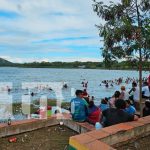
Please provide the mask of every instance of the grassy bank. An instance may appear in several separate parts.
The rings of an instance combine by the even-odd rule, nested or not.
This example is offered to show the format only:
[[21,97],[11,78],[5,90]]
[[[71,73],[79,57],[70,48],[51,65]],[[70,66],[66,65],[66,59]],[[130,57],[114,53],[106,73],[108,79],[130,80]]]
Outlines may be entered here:
[[[12,105],[13,111],[14,116],[15,114],[22,113],[22,103],[20,102],[18,103],[13,103],[13,107]],[[39,100],[36,100],[33,102],[34,103],[29,106],[30,105],[23,105],[28,108],[30,107],[30,112],[33,113],[37,111],[38,109],[39,104]],[[57,105],[57,101],[53,99],[52,101],[52,99],[48,99],[47,104],[49,106],[56,106]],[[70,103],[68,102],[62,102],[61,107],[65,109],[68,109],[70,107]]]

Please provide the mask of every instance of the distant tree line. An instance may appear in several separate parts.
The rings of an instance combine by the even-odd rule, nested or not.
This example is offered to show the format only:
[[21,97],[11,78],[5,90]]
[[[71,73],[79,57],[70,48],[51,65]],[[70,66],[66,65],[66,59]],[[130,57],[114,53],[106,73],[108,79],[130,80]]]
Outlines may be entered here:
[[[110,63],[106,65],[105,60],[102,62],[81,62],[77,61],[73,62],[59,62],[61,61],[55,62],[41,62],[23,63],[13,63],[8,61],[1,58],[0,59],[0,67],[16,67],[33,68],[71,68],[69,69],[74,68],[93,69],[113,69],[132,70],[138,70],[138,61],[136,60],[131,60],[123,61],[119,62],[115,60]],[[143,64],[143,69],[145,70],[149,70],[150,72],[150,61],[144,61]]]
[[[27,63],[21,64],[17,64],[15,65],[19,67],[36,68],[75,68],[92,69],[120,69],[127,70],[131,69],[138,70],[138,63],[135,59],[134,61],[122,61],[120,62],[116,61],[110,62],[112,63],[106,66],[105,62],[77,62],[79,61],[73,62],[44,62],[38,63],[40,62]],[[150,70],[150,63],[149,61],[145,61],[144,63],[143,61],[143,69],[146,70]]]

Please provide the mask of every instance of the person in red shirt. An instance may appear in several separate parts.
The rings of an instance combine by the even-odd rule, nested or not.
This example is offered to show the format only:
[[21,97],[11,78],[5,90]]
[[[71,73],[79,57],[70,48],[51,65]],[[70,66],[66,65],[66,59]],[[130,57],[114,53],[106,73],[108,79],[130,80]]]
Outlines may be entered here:
[[94,103],[94,101],[90,101],[89,104],[89,108],[88,112],[89,112],[88,118],[88,122],[95,125],[97,123],[95,122],[100,122],[101,118],[102,112],[99,107],[97,107]]

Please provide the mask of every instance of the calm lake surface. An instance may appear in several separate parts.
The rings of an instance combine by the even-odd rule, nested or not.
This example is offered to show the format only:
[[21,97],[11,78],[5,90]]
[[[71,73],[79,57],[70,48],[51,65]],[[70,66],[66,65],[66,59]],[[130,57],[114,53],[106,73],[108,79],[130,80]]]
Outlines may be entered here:
[[[71,98],[73,98],[74,89],[83,89],[82,84],[80,84],[84,81],[88,81],[89,82],[88,87],[88,92],[90,95],[95,97],[96,101],[96,103],[99,103],[101,98],[108,97],[112,96],[115,90],[119,90],[121,86],[115,85],[112,87],[106,88],[104,85],[100,86],[101,81],[106,80],[112,80],[117,79],[120,77],[124,77],[125,80],[128,77],[134,78],[138,78],[138,71],[132,71],[112,70],[108,70],[86,69],[61,69],[29,68],[19,68],[3,67],[1,68],[0,69],[0,75],[1,89],[3,84],[4,85],[6,89],[6,85],[3,83],[6,82],[11,82],[13,85],[12,90],[9,95],[13,96],[13,102],[16,102],[21,101],[21,97],[28,94],[29,90],[22,90],[22,83],[27,82],[31,83],[34,82],[45,82],[43,83],[50,82],[67,82],[68,86],[68,88],[62,90],[62,94],[64,102],[65,101],[70,101]],[[47,95],[48,98],[56,98],[56,96],[55,92],[47,90],[48,89],[44,89],[36,93],[36,95],[32,97],[33,100],[38,98],[42,96],[43,95]],[[149,73],[150,72],[143,72],[143,77],[148,77]],[[127,84],[123,83],[127,88],[127,89],[131,88],[131,84],[125,85]],[[29,91],[32,92],[32,89]]]

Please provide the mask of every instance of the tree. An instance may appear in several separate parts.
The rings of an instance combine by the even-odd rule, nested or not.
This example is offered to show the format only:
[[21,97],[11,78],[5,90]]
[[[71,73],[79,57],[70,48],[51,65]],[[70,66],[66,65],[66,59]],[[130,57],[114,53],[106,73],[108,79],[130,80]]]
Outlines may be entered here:
[[139,78],[140,84],[139,82],[140,94],[140,111],[142,115],[142,104],[141,106],[142,98],[142,65],[143,61],[148,60],[150,59],[150,1],[148,0],[122,0],[118,3],[110,2],[109,6],[104,4],[104,3],[97,0],[94,0],[93,9],[97,14],[103,21],[104,23],[97,26],[99,30],[99,33],[100,37],[103,37],[104,43],[104,47],[102,48],[104,60],[108,61],[111,60],[116,60],[131,57],[137,60],[138,60],[139,72]]

